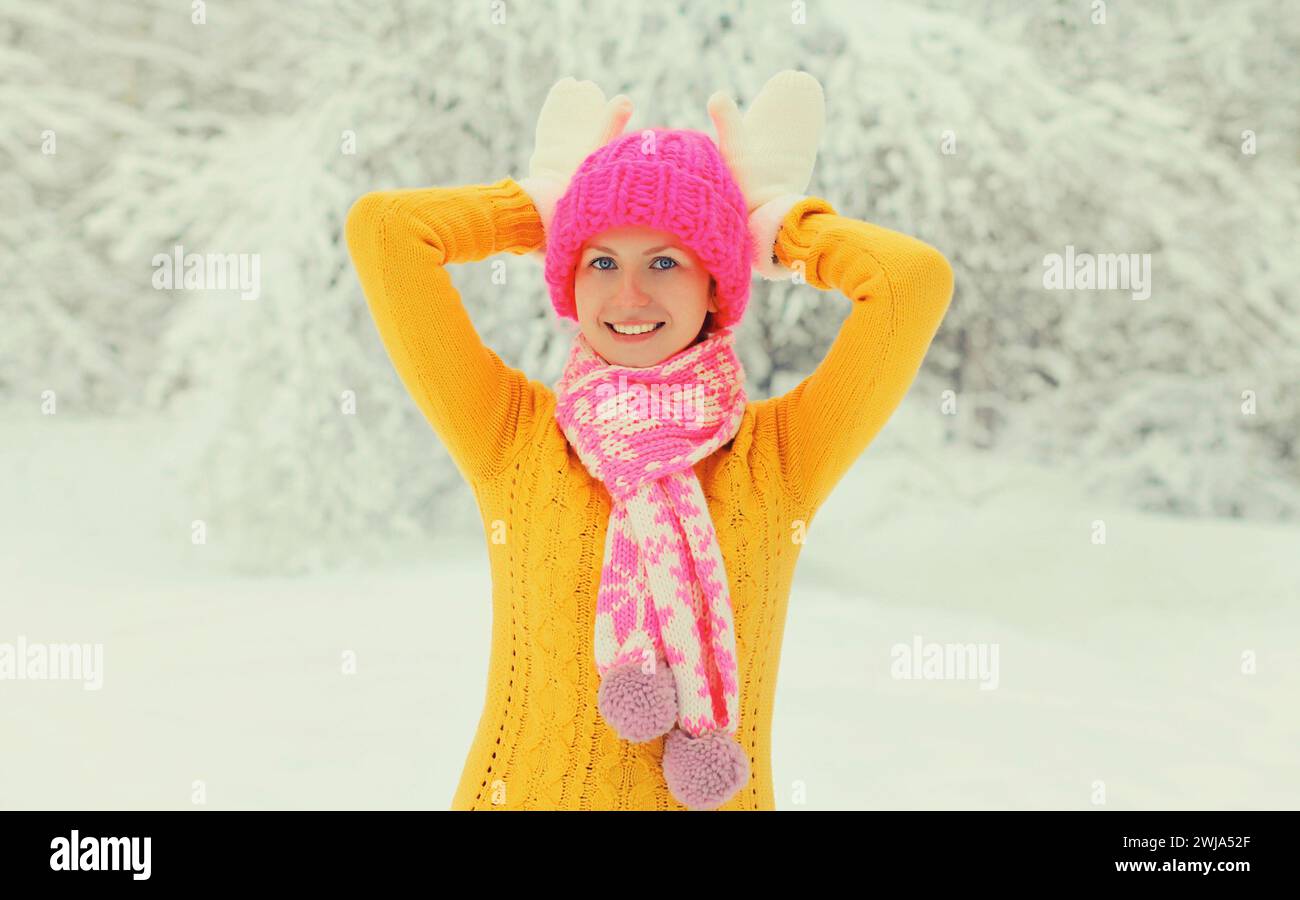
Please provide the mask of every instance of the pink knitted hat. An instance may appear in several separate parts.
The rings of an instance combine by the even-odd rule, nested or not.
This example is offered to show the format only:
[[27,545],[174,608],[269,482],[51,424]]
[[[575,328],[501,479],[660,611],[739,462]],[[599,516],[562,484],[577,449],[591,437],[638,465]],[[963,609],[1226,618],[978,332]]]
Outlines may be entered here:
[[635,225],[671,232],[697,255],[717,283],[715,326],[722,329],[739,322],[749,299],[753,244],[748,227],[746,199],[710,136],[697,130],[654,128],[622,135],[591,153],[580,165],[557,204],[546,241],[545,277],[554,307],[560,316],[577,320],[573,284],[582,245],[590,236],[611,228]]

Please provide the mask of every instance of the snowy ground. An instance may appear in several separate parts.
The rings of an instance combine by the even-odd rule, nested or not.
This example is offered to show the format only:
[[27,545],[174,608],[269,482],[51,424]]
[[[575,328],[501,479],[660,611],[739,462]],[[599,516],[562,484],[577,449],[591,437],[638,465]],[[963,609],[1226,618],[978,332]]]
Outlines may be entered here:
[[[941,465],[872,447],[812,524],[791,599],[774,722],[774,779],[782,808],[1094,808],[1101,781],[1109,809],[1300,808],[1300,529],[1150,517],[1081,497],[1069,475],[945,453]],[[447,808],[480,711],[490,627],[486,551],[477,541],[441,539],[412,548],[411,564],[302,579],[245,578],[220,573],[212,549],[189,543],[189,519],[157,450],[166,440],[156,424],[7,416],[1,448],[0,642],[98,642],[104,645],[104,688],[88,692],[72,681],[0,681],[0,808],[187,808],[199,780],[210,808]],[[998,687],[985,691],[975,681],[891,679],[891,647],[923,641],[998,644]],[[340,674],[343,652],[356,653],[357,674]],[[1107,543],[1092,544],[1092,522],[1105,521]],[[1241,672],[1246,652],[1254,653],[1256,673]]]

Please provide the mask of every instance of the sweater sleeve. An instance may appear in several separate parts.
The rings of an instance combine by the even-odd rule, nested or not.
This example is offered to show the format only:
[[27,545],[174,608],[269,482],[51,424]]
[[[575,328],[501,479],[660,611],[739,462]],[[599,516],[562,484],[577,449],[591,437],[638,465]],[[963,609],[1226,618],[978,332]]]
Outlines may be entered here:
[[825,358],[811,375],[774,401],[784,477],[799,501],[816,509],[886,422],[911,385],[951,300],[954,274],[941,252],[914,237],[840,215],[823,199],[810,196],[788,211],[778,235],[774,251],[783,265],[803,269],[806,282],[821,290],[837,288],[851,300],[850,311]]
[[519,430],[521,412],[531,395],[528,379],[522,372],[505,364],[479,337],[445,266],[450,263],[477,261],[502,251],[520,254],[537,249],[544,241],[540,216],[529,197],[512,178],[489,184],[371,192],[357,200],[347,214],[346,234],[349,250],[377,329],[400,378],[445,446],[463,476],[472,483],[494,474],[506,462]]

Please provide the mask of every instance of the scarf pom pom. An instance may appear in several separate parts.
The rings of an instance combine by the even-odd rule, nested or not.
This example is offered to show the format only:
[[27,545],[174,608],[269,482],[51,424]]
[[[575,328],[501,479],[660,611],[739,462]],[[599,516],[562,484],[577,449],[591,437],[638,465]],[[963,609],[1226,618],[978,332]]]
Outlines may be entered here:
[[626,662],[611,667],[602,678],[598,694],[598,709],[605,720],[620,738],[637,743],[651,740],[668,732],[674,725],[678,711],[676,686],[671,668],[666,664],[655,665],[653,674],[644,672],[642,665],[636,662]]
[[664,774],[671,793],[680,802],[692,810],[710,810],[718,808],[729,800],[749,781],[750,763],[748,756],[732,734],[724,732],[712,732],[693,738],[678,728],[674,728],[665,739],[663,761]]

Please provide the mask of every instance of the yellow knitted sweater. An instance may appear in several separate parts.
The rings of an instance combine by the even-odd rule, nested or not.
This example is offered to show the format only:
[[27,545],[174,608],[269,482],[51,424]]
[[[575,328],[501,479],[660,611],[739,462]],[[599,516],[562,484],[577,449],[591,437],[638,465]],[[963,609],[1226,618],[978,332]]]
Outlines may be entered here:
[[[619,739],[598,715],[592,625],[611,501],[605,487],[589,475],[554,420],[554,391],[504,363],[478,336],[445,267],[503,252],[522,254],[544,246],[539,212],[516,181],[508,177],[491,184],[373,192],[359,198],[347,215],[346,238],[378,331],[400,377],[475,494],[482,518],[492,577],[492,637],[485,702],[452,809],[685,809],[669,793],[660,767],[664,738],[637,745]],[[770,760],[771,722],[788,597],[804,531],[832,488],[881,428],[909,388],[951,299],[952,270],[942,253],[915,238],[837,214],[826,201],[812,196],[793,208],[782,222],[774,252],[785,266],[802,265],[809,286],[842,291],[851,301],[850,311],[824,360],[811,375],[782,396],[748,403],[736,437],[695,467],[716,527],[733,602],[740,684],[739,742],[750,753],[752,778],[722,810],[775,809]]]

